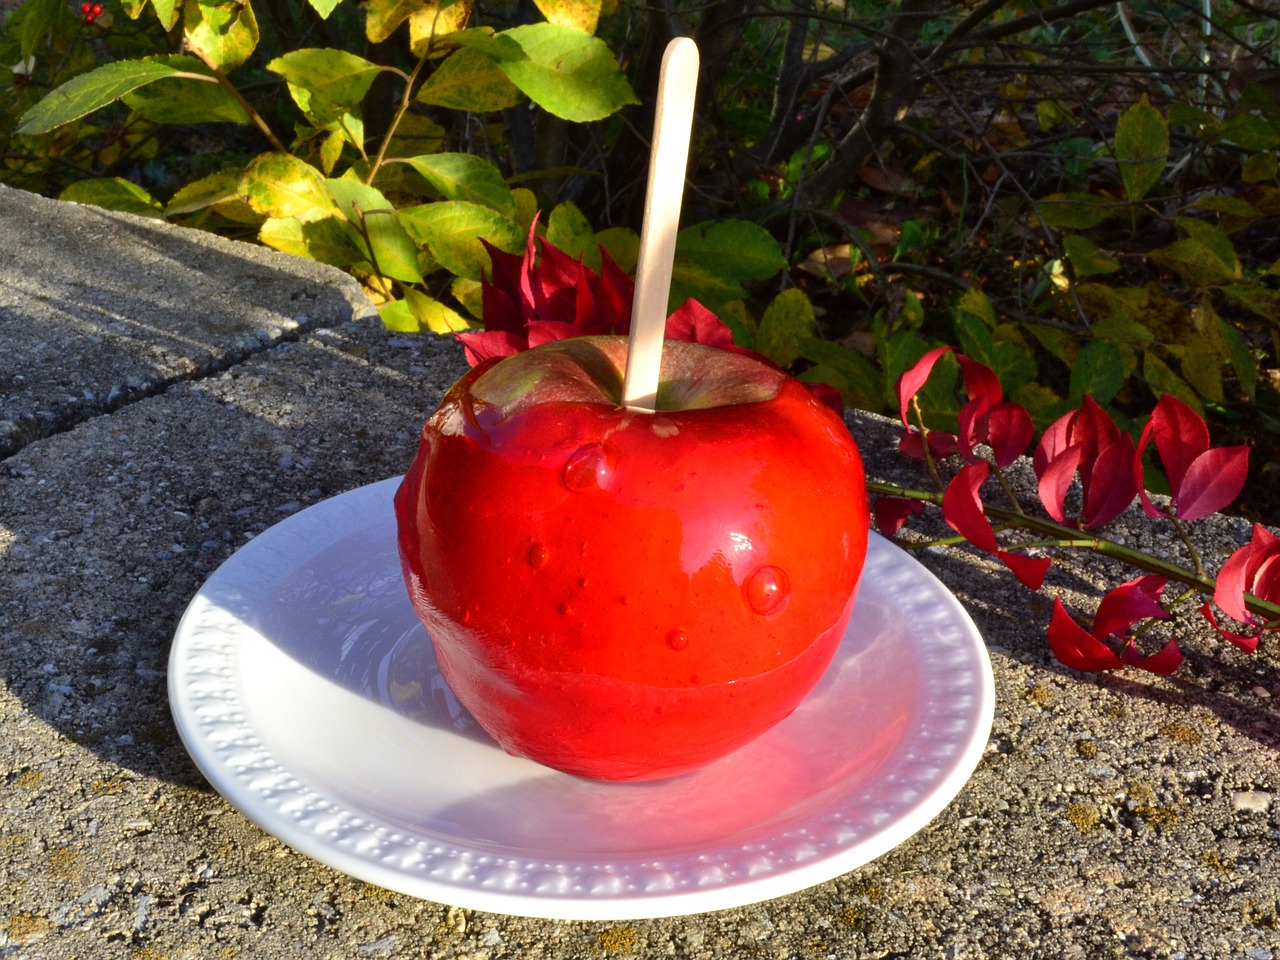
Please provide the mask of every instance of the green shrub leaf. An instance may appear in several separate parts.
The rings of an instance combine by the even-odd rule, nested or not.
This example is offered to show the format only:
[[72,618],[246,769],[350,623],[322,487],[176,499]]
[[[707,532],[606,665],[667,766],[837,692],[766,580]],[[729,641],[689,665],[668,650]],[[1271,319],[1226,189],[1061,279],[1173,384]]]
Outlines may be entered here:
[[885,393],[882,375],[868,359],[854,350],[836,343],[809,337],[799,337],[796,342],[801,356],[817,365],[799,377],[806,382],[824,382],[836,387],[845,403],[858,408],[877,412],[881,410]]
[[245,108],[226,88],[220,85],[197,58],[180,55],[164,55],[152,59],[182,71],[183,75],[163,78],[131,91],[122,98],[125,104],[142,116],[156,123],[186,124],[227,122],[232,123],[248,123],[250,118]]
[[165,208],[165,214],[170,217],[191,213],[225,201],[237,199],[239,184],[243,176],[243,171],[235,168],[228,168],[193,182],[177,191]]
[[608,47],[602,40],[580,31],[550,23],[540,23],[512,28],[497,35],[505,47],[516,46],[522,55],[519,59],[500,59],[498,66],[514,84],[536,104],[555,116],[575,122],[588,122],[609,116],[625,105],[639,102]]
[[259,28],[249,0],[240,0],[236,3],[218,2],[214,0],[185,0],[183,8],[184,33],[187,44],[197,55],[223,72],[228,72],[243,64],[253,52],[259,42]]
[[465,47],[453,52],[427,79],[418,90],[417,99],[421,102],[450,109],[481,113],[507,109],[520,102],[521,93],[493,59],[475,49]]
[[291,96],[300,108],[322,125],[360,103],[380,70],[378,66],[359,56],[338,49],[303,49],[288,53],[269,62],[266,68],[285,77]]
[[1142,200],[1158,181],[1166,166],[1169,150],[1168,124],[1162,114],[1143,95],[1139,101],[1127,109],[1118,119],[1114,147],[1127,200],[1134,201]]
[[497,168],[481,157],[462,153],[442,153],[404,159],[447,200],[462,200],[488,207],[508,218],[514,218],[516,211],[514,196]]
[[595,32],[601,12],[601,0],[534,0],[535,4],[548,22],[561,26],[573,28],[591,34]]
[[68,16],[68,4],[63,0],[30,0],[21,9],[22,19],[16,23],[16,32],[19,43],[20,55],[23,60],[35,55],[59,22]]
[[351,238],[348,224],[335,215],[321,219],[303,222],[294,217],[268,219],[261,227],[259,237],[263,243],[283,252],[344,268],[361,261],[366,255]]
[[1036,205],[1037,214],[1044,223],[1055,228],[1076,230],[1092,228],[1102,222],[1114,212],[1116,204],[1108,199],[1090,194],[1078,193],[1062,193],[1048,196],[1039,201]]
[[178,76],[183,72],[155,59],[116,61],[80,75],[54,89],[24,114],[16,130],[18,134],[31,135],[44,133],[64,124],[80,118],[111,103],[138,88],[164,78]]
[[814,336],[816,324],[812,303],[802,291],[793,288],[780,293],[767,307],[762,317],[756,340],[756,349],[778,365],[786,368],[801,355],[801,341]]
[[322,19],[327,19],[341,0],[308,0],[311,7],[319,14]]
[[676,245],[676,256],[690,261],[717,275],[734,280],[763,280],[771,278],[788,265],[774,237],[760,226],[744,221],[731,221],[702,222],[679,232]]
[[259,156],[247,169],[239,187],[239,192],[257,212],[273,218],[295,217],[305,222],[331,216],[336,208],[321,172],[293,155],[274,153]]
[[163,219],[164,215],[162,205],[140,186],[121,178],[94,178],[73,183],[59,194],[60,199],[153,218]]
[[1148,350],[1143,355],[1143,375],[1152,391],[1157,397],[1164,393],[1169,393],[1185,403],[1203,417],[1203,407],[1200,399],[1195,390],[1162,359],[1152,351]]
[[161,24],[167,32],[172,30],[181,15],[182,7],[180,0],[151,0],[151,4]]
[[525,237],[516,223],[487,207],[464,201],[443,201],[400,209],[399,218],[411,237],[419,244],[426,247],[431,257],[453,274],[478,281],[491,267],[488,255],[480,241],[482,237],[499,248],[512,253],[523,250]]
[[588,253],[598,246],[591,223],[578,207],[571,202],[567,201],[556,206],[552,211],[547,222],[547,240],[557,248],[573,257],[586,257]]
[[1105,254],[1091,241],[1085,237],[1077,234],[1068,234],[1062,238],[1066,254],[1077,277],[1081,277],[1112,273],[1120,269],[1120,261]]
[[1126,375],[1125,367],[1116,350],[1109,344],[1096,340],[1087,344],[1081,351],[1071,369],[1069,396],[1072,405],[1079,405],[1087,394],[1100,404],[1106,404],[1114,398],[1125,381]]

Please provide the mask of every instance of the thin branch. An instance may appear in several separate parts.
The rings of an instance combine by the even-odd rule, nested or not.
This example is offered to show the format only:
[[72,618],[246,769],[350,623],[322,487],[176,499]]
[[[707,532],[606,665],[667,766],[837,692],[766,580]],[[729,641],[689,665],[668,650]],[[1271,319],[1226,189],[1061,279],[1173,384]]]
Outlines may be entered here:
[[212,74],[216,82],[220,85],[238,102],[248,115],[251,121],[267,139],[275,151],[288,154],[288,148],[281,142],[261,115],[230,80],[208,57],[204,52],[193,46],[188,44],[187,49],[205,64]]

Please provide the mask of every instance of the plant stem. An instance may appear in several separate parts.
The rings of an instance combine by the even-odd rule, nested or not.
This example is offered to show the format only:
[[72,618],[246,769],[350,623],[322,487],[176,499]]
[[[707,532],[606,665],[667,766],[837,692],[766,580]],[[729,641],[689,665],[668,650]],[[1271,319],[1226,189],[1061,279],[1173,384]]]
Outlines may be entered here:
[[390,68],[393,72],[404,78],[405,82],[401,101],[379,145],[379,149],[370,167],[365,181],[366,185],[372,185],[377,173],[384,162],[386,153],[400,122],[410,106],[414,85],[417,79],[428,60],[432,45],[428,43],[413,70],[407,77],[400,69]]
[[251,121],[267,139],[275,151],[285,153],[290,152],[270,128],[266,121],[223,72],[199,49],[188,44],[187,49],[204,63],[211,72],[215,81],[231,94],[247,113]]
[[[1045,519],[994,506],[984,505],[984,512],[991,520],[1018,527],[1042,535],[1046,540],[1031,545],[1085,549],[1182,584],[1203,595],[1212,596],[1216,587],[1216,580],[1205,575],[1102,537],[1081,539],[1079,530]],[[871,493],[915,500],[941,507],[943,494],[868,480],[867,489]],[[1246,608],[1270,621],[1280,619],[1280,605],[1246,593],[1245,598]]]

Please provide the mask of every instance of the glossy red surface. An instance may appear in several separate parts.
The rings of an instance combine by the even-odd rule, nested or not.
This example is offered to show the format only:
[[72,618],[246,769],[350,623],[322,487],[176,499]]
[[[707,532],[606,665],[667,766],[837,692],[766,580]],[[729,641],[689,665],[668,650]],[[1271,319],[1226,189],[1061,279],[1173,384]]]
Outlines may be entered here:
[[[506,750],[571,773],[606,779],[651,779],[693,770],[744,744],[788,715],[822,675],[843,635],[866,550],[868,511],[861,459],[842,422],[800,384],[784,377],[773,399],[684,411],[631,412],[610,403],[556,399],[521,407],[508,415],[471,395],[473,384],[489,367],[480,366],[458,382],[423,429],[420,449],[396,496],[401,555],[412,600],[431,635],[444,676],[459,699]],[[720,352],[701,347],[711,364]]]

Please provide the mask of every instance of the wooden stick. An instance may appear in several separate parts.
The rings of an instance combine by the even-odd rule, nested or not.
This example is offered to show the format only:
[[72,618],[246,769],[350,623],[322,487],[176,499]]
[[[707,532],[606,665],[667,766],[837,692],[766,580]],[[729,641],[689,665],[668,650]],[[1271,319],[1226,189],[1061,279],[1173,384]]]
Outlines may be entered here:
[[630,409],[648,411],[655,409],[667,308],[686,172],[699,63],[698,48],[691,38],[676,38],[667,46],[661,66],[638,262],[622,402]]

